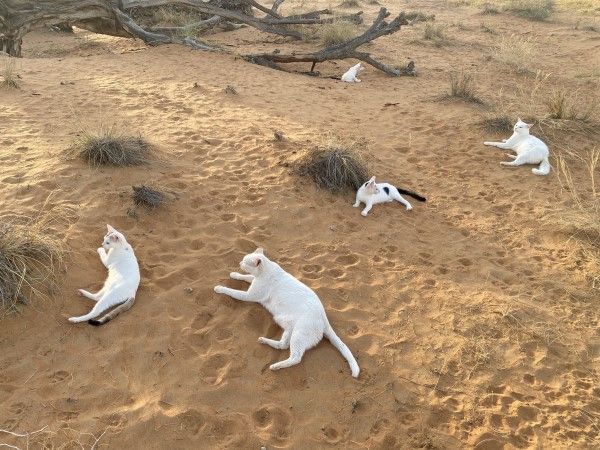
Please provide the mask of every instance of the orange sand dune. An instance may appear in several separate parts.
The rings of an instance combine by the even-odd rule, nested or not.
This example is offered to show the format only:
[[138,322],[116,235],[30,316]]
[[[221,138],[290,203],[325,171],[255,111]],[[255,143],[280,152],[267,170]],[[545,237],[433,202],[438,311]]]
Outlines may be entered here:
[[[599,331],[598,296],[573,244],[541,219],[571,202],[555,175],[535,177],[528,167],[502,168],[503,152],[482,146],[484,139],[507,137],[483,132],[477,122],[504,100],[517,98],[517,86],[529,89],[535,81],[487,58],[499,37],[481,30],[482,20],[501,34],[519,33],[538,39],[537,68],[554,73],[554,84],[594,93],[599,78],[577,76],[597,70],[598,33],[573,28],[574,16],[563,12],[544,24],[503,15],[482,17],[475,8],[451,6],[440,2],[410,2],[409,8],[434,13],[452,41],[441,47],[420,40],[424,24],[408,27],[369,46],[369,52],[391,62],[417,61],[419,78],[391,78],[369,67],[356,85],[266,69],[223,54],[199,52],[177,46],[149,48],[133,40],[111,38],[80,31],[71,36],[42,31],[27,35],[24,58],[17,63],[23,89],[0,92],[0,192],[4,212],[35,212],[51,193],[53,204],[75,205],[78,217],[65,232],[70,252],[60,291],[47,300],[38,300],[0,323],[0,429],[24,432],[46,428],[30,438],[30,448],[91,448],[138,449],[311,448],[591,448],[600,446]],[[279,337],[280,331],[263,308],[214,294],[216,283],[241,288],[244,283],[227,279],[243,255],[258,247],[319,293],[334,328],[355,354],[363,372],[353,380],[346,362],[330,343],[324,340],[295,367],[272,373],[267,367],[288,354],[256,343],[259,336]],[[353,195],[333,196],[292,175],[287,165],[329,131],[343,138],[366,139],[369,162],[378,178],[424,193],[429,200],[407,213],[399,204],[377,205],[366,219],[352,205]],[[106,274],[95,252],[108,222],[124,232],[141,261],[142,281],[135,306],[102,328],[67,323],[66,318],[88,312],[90,303],[76,295],[76,288],[98,288]],[[157,146],[158,158],[149,167],[91,169],[80,161],[64,159],[64,151],[83,128],[97,128],[101,123],[141,133]],[[239,52],[310,47],[244,29],[210,36],[208,40],[237,46]],[[142,183],[160,186],[177,196],[166,208],[129,217],[131,186]],[[484,106],[437,98],[448,90],[450,71],[462,68],[474,73]],[[316,67],[326,76],[341,75],[353,61],[328,62]],[[25,440],[0,432],[0,442],[25,447]],[[580,152],[592,148],[593,143],[580,136],[573,146]],[[575,176],[584,177],[584,164],[573,164]],[[363,4],[368,20],[379,7]],[[275,130],[285,134],[283,143],[272,138]],[[224,93],[225,86],[234,85],[238,95]],[[404,2],[395,2],[392,11],[408,8]]]

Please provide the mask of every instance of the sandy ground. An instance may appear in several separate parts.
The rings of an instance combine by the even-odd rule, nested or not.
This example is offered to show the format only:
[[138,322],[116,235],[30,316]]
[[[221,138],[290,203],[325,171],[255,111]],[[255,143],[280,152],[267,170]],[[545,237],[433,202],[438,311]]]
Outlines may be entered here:
[[[600,446],[599,328],[598,291],[593,289],[589,267],[573,243],[541,219],[572,203],[555,175],[535,177],[528,168],[502,168],[503,152],[482,146],[484,140],[509,137],[484,132],[476,123],[502,103],[519,101],[519,88],[530,90],[535,77],[517,74],[488,56],[501,34],[519,33],[537,39],[540,50],[532,66],[553,74],[552,84],[597,94],[600,34],[573,27],[578,17],[561,12],[542,25],[507,15],[481,16],[477,9],[434,2],[394,3],[390,10],[421,8],[437,15],[436,22],[448,25],[449,42],[441,48],[421,40],[423,23],[369,45],[370,52],[391,62],[417,61],[418,78],[391,78],[368,67],[360,85],[274,71],[223,54],[198,52],[178,46],[148,48],[136,41],[78,33],[33,32],[26,37],[24,58],[18,62],[22,90],[0,92],[0,192],[3,212],[35,212],[51,193],[51,203],[76,206],[78,216],[64,232],[71,251],[59,292],[0,322],[0,428],[20,433],[48,427],[30,439],[30,448],[90,448],[95,441],[97,449],[270,448],[591,448]],[[288,354],[256,343],[259,336],[279,337],[280,331],[263,308],[214,294],[213,285],[244,286],[227,278],[244,254],[258,247],[319,293],[334,327],[356,356],[363,372],[355,381],[341,356],[327,340],[306,354],[300,366],[273,373],[267,367]],[[376,206],[366,219],[352,205],[353,195],[332,196],[291,174],[287,164],[329,132],[345,138],[365,139],[369,163],[378,177],[425,194],[429,200],[408,213],[397,204]],[[90,303],[76,295],[75,288],[98,288],[106,274],[96,254],[108,222],[126,234],[141,261],[142,281],[135,306],[103,328],[69,324],[65,318],[89,311]],[[158,158],[149,167],[92,169],[80,161],[64,159],[64,151],[83,128],[96,128],[102,123],[141,133],[157,146]],[[131,184],[154,184],[175,193],[178,198],[159,211],[129,216]],[[249,29],[208,37],[213,42],[238,46],[240,53],[277,48],[290,50],[299,46]],[[437,98],[448,90],[449,72],[462,68],[474,72],[485,106]],[[582,135],[552,147],[553,155],[568,147],[583,153],[598,144]],[[324,75],[340,75],[353,61],[318,66]],[[25,448],[25,439],[3,434],[0,441]],[[584,179],[585,167],[573,161],[574,176]],[[370,20],[379,7],[362,5]],[[273,131],[284,132],[284,142],[274,141]],[[224,93],[226,85],[234,85],[239,95]],[[484,21],[497,35],[481,30]]]

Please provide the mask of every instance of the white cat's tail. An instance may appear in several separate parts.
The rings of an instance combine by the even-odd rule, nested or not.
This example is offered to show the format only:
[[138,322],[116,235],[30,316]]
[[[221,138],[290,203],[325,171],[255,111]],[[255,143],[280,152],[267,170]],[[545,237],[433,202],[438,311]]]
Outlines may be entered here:
[[348,362],[350,366],[353,378],[359,377],[360,369],[357,362],[349,349],[337,335],[334,331],[332,327],[328,324],[328,328],[325,330],[324,334],[332,344],[339,350],[342,355]]
[[124,302],[120,304],[102,317],[98,319],[92,319],[88,320],[88,323],[95,326],[99,326],[104,324],[108,322],[122,312],[129,310],[133,305],[135,300],[133,297],[128,299]]
[[551,167],[547,156],[540,164],[538,169],[534,168],[533,167],[532,172],[537,175],[548,175],[550,171]]

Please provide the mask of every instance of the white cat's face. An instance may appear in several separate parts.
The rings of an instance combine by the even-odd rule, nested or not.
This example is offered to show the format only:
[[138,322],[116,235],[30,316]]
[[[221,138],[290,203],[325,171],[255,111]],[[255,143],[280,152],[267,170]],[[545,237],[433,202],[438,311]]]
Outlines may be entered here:
[[361,188],[364,188],[366,193],[369,195],[374,195],[379,194],[380,191],[376,184],[375,180],[376,176],[373,176],[370,180],[365,183]]
[[358,73],[363,70],[364,70],[364,67],[360,64],[362,63],[359,63],[353,67],[356,69],[357,73]]
[[119,248],[124,247],[128,244],[123,234],[119,232],[111,226],[107,224],[107,233],[104,238],[102,243],[102,247],[107,251],[111,248]]
[[514,126],[514,131],[517,132],[529,132],[527,131],[531,128],[532,124],[528,124],[524,122],[519,118],[517,122]]
[[259,248],[254,252],[245,256],[240,263],[240,268],[246,272],[250,274],[255,275],[259,274],[262,269],[265,257],[264,256],[264,252],[262,248]]

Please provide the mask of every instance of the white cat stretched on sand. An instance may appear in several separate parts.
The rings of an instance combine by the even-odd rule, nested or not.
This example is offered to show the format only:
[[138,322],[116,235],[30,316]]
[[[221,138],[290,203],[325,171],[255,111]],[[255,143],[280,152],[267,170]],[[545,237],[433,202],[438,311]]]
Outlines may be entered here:
[[361,80],[357,78],[358,73],[364,69],[360,62],[359,63],[353,66],[346,72],[342,75],[341,80],[345,82],[353,83],[357,82],[355,83],[361,82]]
[[396,187],[388,183],[376,183],[374,175],[370,180],[364,183],[358,190],[356,196],[356,200],[353,206],[358,208],[361,202],[366,205],[361,214],[366,217],[374,204],[390,202],[395,200],[403,204],[407,210],[412,210],[412,206],[408,201],[403,198],[401,194],[410,196],[420,201],[425,202],[426,198],[414,192]]
[[514,132],[512,136],[503,142],[484,142],[484,145],[493,146],[500,148],[514,151],[517,155],[508,154],[506,155],[514,160],[510,162],[503,161],[500,164],[508,166],[519,166],[525,164],[539,164],[539,168],[533,168],[532,172],[537,175],[548,175],[551,168],[549,161],[549,150],[546,144],[538,138],[529,133],[531,125],[524,122],[519,118],[517,122],[514,126]]
[[[101,290],[94,294],[82,289],[77,290],[82,295],[97,303],[89,313],[82,316],[69,318],[70,322],[75,323],[87,321],[93,325],[101,325],[109,321],[120,313],[130,309],[133,305],[140,280],[140,275],[138,263],[132,248],[123,235],[111,226],[107,225],[108,232],[104,238],[102,245],[97,251],[102,262],[108,270],[108,276]],[[117,305],[119,305],[103,317],[97,318],[109,309]]]
[[255,252],[245,256],[240,263],[240,267],[250,275],[234,272],[230,274],[231,278],[251,283],[248,291],[236,290],[221,286],[216,286],[213,291],[228,295],[237,300],[259,303],[271,313],[275,321],[284,331],[279,341],[261,337],[257,341],[277,349],[291,349],[289,358],[271,365],[270,370],[276,370],[299,364],[305,351],[317,345],[325,335],[349,363],[353,377],[358,377],[360,370],[356,361],[349,349],[336,334],[328,321],[323,305],[315,292],[265,256],[262,248],[258,248]]

